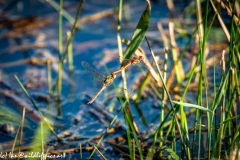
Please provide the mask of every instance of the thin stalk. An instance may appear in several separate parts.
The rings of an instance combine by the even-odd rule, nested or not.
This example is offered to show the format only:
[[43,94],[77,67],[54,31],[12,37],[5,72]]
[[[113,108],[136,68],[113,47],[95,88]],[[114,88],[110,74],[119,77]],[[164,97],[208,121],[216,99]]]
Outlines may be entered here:
[[[219,129],[220,138],[219,139],[218,153],[218,157],[220,158],[221,152],[222,142],[223,134],[224,124],[222,124]],[[221,114],[220,123],[222,123],[225,119],[225,96],[223,96],[221,102]],[[223,51],[222,56],[222,61],[221,59],[222,67],[221,79],[225,79],[225,58],[224,60],[225,51]]]
[[[174,137],[171,143],[171,147],[174,152],[176,152],[176,133],[175,135],[176,131],[176,123],[174,122],[178,119],[173,119],[172,122],[172,128],[171,133],[172,137]],[[184,153],[184,147],[181,148],[183,148],[183,152],[181,153]],[[173,117],[177,115],[175,114],[174,114]],[[181,132],[180,130],[179,132]],[[184,144],[183,146],[185,146]]]
[[[123,57],[122,48],[121,37],[120,32],[121,28],[122,14],[122,0],[119,0],[118,15],[118,19],[117,34],[117,39],[118,47],[119,59],[121,65],[123,60],[122,57]],[[124,92],[125,97],[128,101],[129,97],[127,90],[127,86],[126,77],[125,70],[123,70],[121,71],[122,77],[122,79],[124,91]]]
[[81,142],[79,146],[80,154],[80,159],[82,160],[82,146]]
[[62,99],[61,98],[62,84],[62,77],[63,69],[63,65],[60,60],[59,63],[58,76],[56,89],[57,89],[58,100]]
[[62,43],[63,45],[62,36],[63,36],[62,33],[62,25],[63,27],[62,18],[62,14],[63,4],[63,0],[60,0],[59,11],[58,27],[58,42],[59,56],[59,60],[61,59],[62,51],[63,53],[63,48]]
[[[166,95],[165,91],[163,91],[162,94],[162,107],[160,117],[160,122],[163,122],[164,118],[164,113],[165,115],[164,111],[166,106],[165,107],[166,103],[166,99],[167,99],[165,95]],[[168,53],[168,50],[169,49],[165,48],[165,52],[164,63],[164,69],[163,78],[165,84],[166,82],[167,77],[166,73],[167,69]],[[161,148],[163,145],[162,141],[163,133],[163,129],[161,129],[159,134],[160,138],[159,148]],[[159,155],[160,157],[162,156],[162,152],[161,151]]]
[[201,112],[200,114],[199,122],[198,133],[198,159],[202,158],[201,157],[201,143],[202,145],[201,141],[202,129],[202,123]]
[[44,127],[42,121],[40,124],[41,134],[40,132],[41,136],[41,150],[42,148],[41,152],[44,152]]
[[[23,112],[21,119],[21,125],[20,134],[19,147],[19,153],[20,153],[22,145],[23,131],[24,125],[25,113],[25,109],[24,107]],[[43,148],[43,145],[42,146]]]
[[135,141],[133,139],[133,160],[136,160],[135,155],[136,154],[135,151]]
[[[147,39],[147,37],[145,37],[146,40],[151,54],[153,58],[155,64],[156,64],[159,75],[164,89],[170,102],[171,107],[173,112],[173,117],[176,121],[177,128],[179,131],[180,136],[182,143],[182,144],[184,147],[184,149],[188,159],[190,159],[191,158],[190,153],[190,151],[188,147],[187,149],[185,142],[183,138],[182,132],[181,132],[179,123],[176,116],[176,111],[171,99],[171,97],[167,89],[166,84],[165,84],[161,73],[160,70],[159,65],[158,67],[157,62],[154,54]],[[158,129],[160,129],[161,128],[163,124],[161,123]]]
[[[126,123],[128,124],[130,128],[133,133],[132,134],[135,140],[137,148],[138,148],[140,159],[143,160],[143,157],[140,143],[139,142],[138,136],[135,130],[135,127],[133,123],[132,124],[132,120],[128,113],[129,112],[125,112]],[[133,151],[131,151],[132,153],[133,156]],[[133,147],[131,146],[133,145],[129,146],[129,147]],[[130,132],[129,135],[130,137]]]
[[123,112],[124,110],[124,115],[125,119],[127,128],[126,132],[127,136],[128,144],[129,151],[130,159],[133,159],[133,151],[132,147],[133,147],[131,140],[131,134],[130,127],[130,123],[127,123],[128,122],[127,119],[126,115],[128,115],[128,113],[124,108]]
[[[188,134],[189,136],[188,129],[187,120],[186,113],[184,109],[184,106],[180,105],[181,120],[181,127],[182,131],[185,136],[184,137],[186,145],[187,143],[188,149],[190,147],[189,142],[189,138]],[[182,153],[184,153],[183,151]],[[183,156],[182,158],[184,158]]]
[[47,68],[48,72],[48,94],[51,95],[52,93],[52,82],[51,69],[51,60],[49,60],[48,59],[47,64],[48,70]]
[[192,159],[194,156],[194,151],[196,138],[197,128],[196,130],[197,126],[198,126],[200,125],[196,122],[198,122],[199,115],[199,111],[197,108],[196,110],[194,122],[194,131],[192,143]]
[[195,74],[195,69],[197,66],[197,62],[199,61],[200,57],[199,53],[196,60],[196,62],[194,64],[193,68],[191,70],[189,78],[186,86],[184,90],[183,95],[181,98],[181,101],[184,101],[186,95],[190,84],[194,74]]
[[[59,57],[59,63],[61,63],[62,53],[63,52],[62,49],[63,49],[62,44],[62,14],[63,0],[60,0],[59,11],[59,17],[58,32],[58,41]],[[58,99],[60,100],[62,88],[62,71],[63,73],[62,69],[59,68],[58,74],[59,78],[57,82],[57,87]],[[60,64],[59,65],[60,67]]]
[[[216,119],[216,117],[215,112],[209,113],[211,112],[207,112],[208,126],[208,146],[207,144],[208,148],[207,146],[208,150],[208,154],[209,160],[211,156],[211,152],[209,151],[211,151],[212,135],[212,129],[213,127],[212,120],[215,116],[215,121]],[[213,84],[214,82],[214,96],[215,98],[217,94],[216,93],[216,62],[214,57],[214,72],[213,74],[214,78],[213,82],[214,80]],[[215,141],[215,137],[217,136],[213,136],[213,141]],[[215,122],[215,127],[216,125],[216,121]],[[212,116],[213,118],[211,118]]]
[[[16,132],[16,133],[12,146],[11,152],[14,153],[14,149],[17,142],[18,134],[20,137],[19,146],[18,150],[19,154],[21,150],[19,149],[21,149],[22,141],[22,135],[24,122],[25,116],[25,112],[26,108],[24,106],[22,115],[21,120],[19,123],[19,126]],[[20,136],[19,134],[20,131]],[[1,151],[2,153],[2,150]]]
[[[70,43],[67,50],[68,55],[68,59],[69,71],[73,71],[73,67],[74,69],[73,64],[73,56],[72,47],[72,43]],[[70,38],[71,32],[70,34],[69,30],[67,33],[68,41]]]
[[107,160],[104,156],[98,149],[95,145],[94,147],[95,151],[96,149],[97,151],[104,160]]

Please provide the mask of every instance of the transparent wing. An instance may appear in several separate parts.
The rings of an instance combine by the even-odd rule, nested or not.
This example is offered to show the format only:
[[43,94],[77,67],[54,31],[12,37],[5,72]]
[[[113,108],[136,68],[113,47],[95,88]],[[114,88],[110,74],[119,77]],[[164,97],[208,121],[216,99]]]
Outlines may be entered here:
[[106,76],[103,75],[98,72],[90,66],[87,62],[83,61],[81,63],[85,70],[87,70],[88,73],[93,76],[95,81],[97,82],[95,83],[99,83],[103,82],[106,77]]

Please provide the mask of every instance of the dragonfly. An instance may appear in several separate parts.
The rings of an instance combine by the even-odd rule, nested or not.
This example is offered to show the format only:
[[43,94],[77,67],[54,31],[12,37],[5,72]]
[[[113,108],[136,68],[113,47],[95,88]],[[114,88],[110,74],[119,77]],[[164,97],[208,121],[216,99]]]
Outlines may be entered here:
[[144,57],[142,56],[136,56],[134,57],[128,61],[128,63],[120,68],[120,69],[115,71],[111,73],[111,75],[115,75],[123,70],[124,70],[130,66],[139,64],[140,62],[144,60]]
[[85,70],[87,70],[89,74],[90,74],[94,77],[95,81],[100,81],[102,84],[101,88],[98,91],[94,96],[87,104],[92,104],[94,101],[105,88],[113,83],[114,79],[116,79],[116,75],[114,74],[109,75],[111,76],[105,76],[100,73],[91,67],[87,62],[83,61],[81,63]]

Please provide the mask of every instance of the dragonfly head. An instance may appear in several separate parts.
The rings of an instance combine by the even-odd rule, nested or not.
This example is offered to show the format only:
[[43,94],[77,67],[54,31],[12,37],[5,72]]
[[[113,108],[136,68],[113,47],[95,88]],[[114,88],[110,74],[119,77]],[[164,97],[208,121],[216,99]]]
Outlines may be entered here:
[[115,79],[116,78],[116,74],[112,74],[112,78]]

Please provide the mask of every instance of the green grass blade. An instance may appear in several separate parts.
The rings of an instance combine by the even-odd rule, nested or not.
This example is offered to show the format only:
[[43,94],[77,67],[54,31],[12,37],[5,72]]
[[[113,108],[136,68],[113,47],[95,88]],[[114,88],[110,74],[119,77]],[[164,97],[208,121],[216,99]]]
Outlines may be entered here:
[[124,54],[124,58],[130,59],[131,56],[136,50],[139,46],[143,40],[145,36],[146,31],[147,31],[150,19],[150,15],[151,7],[150,2],[147,0],[148,4],[140,19],[133,35],[130,43],[127,47]]
[[216,97],[214,99],[213,104],[213,108],[212,106],[214,112],[220,102],[222,97],[225,93],[225,87],[228,81],[229,74],[229,70],[226,76],[224,81],[222,82],[224,83],[221,83],[219,91],[217,93]]
[[235,119],[237,119],[238,116],[234,116],[234,117],[229,118],[221,122],[220,125],[223,124],[224,124]]
[[182,102],[174,101],[172,100],[173,103],[187,107],[199,109],[203,111],[212,112],[212,111],[204,107],[194,104]]

